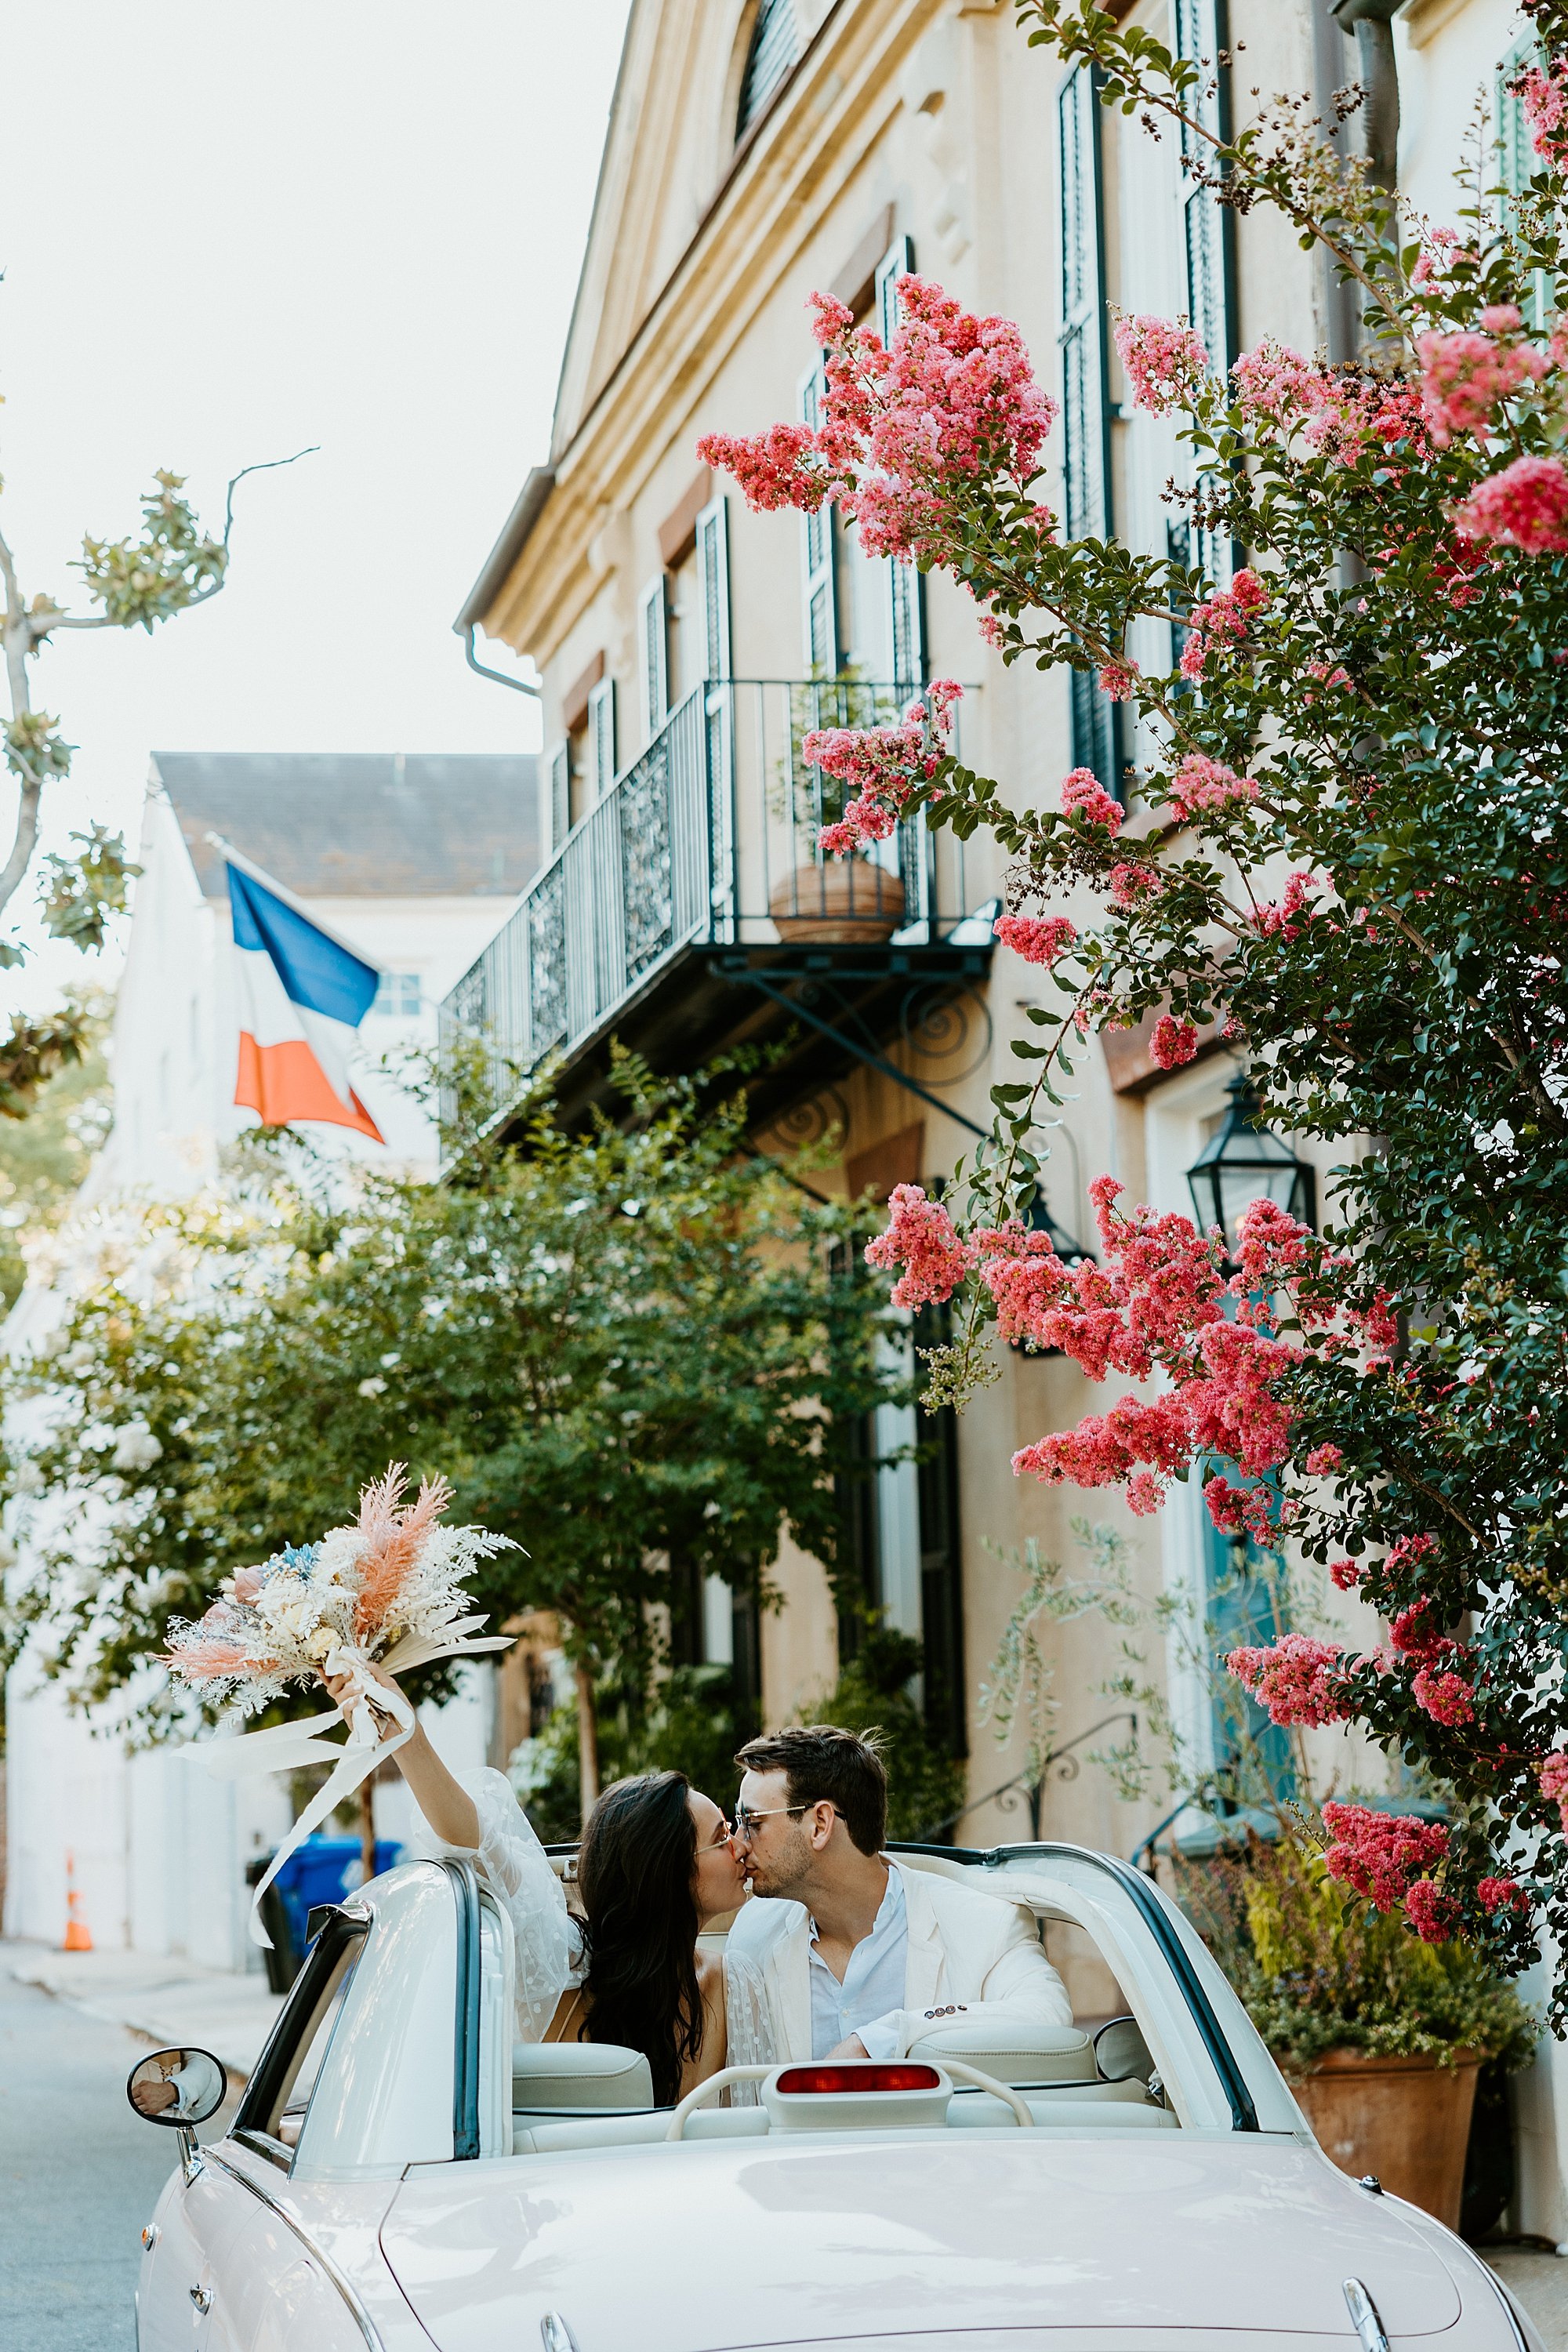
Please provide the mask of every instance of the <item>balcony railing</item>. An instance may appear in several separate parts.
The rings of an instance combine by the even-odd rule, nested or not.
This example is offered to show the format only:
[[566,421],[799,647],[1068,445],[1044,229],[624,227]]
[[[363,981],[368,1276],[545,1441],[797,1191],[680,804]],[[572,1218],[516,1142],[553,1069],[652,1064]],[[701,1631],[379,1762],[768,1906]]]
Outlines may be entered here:
[[841,947],[933,944],[965,916],[962,844],[916,820],[905,823],[867,859],[824,859],[816,835],[840,814],[843,789],[804,758],[803,740],[816,727],[885,725],[900,718],[916,689],[868,682],[723,680],[695,688],[535,877],[514,913],[443,1002],[439,1017],[443,1059],[460,1038],[479,1041],[490,1058],[489,1097],[504,1108],[526,1075],[552,1053],[569,1055],[611,1024],[683,950],[700,944],[747,947],[828,940]]

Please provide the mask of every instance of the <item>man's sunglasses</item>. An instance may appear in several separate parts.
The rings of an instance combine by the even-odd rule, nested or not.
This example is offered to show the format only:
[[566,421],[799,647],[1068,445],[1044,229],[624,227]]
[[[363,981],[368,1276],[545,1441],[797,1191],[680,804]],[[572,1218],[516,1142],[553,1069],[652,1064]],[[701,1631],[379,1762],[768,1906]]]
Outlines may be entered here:
[[[753,1809],[741,1803],[736,1806],[733,1837],[749,1843],[754,1834],[755,1825],[763,1820],[783,1814],[797,1816],[816,1804],[828,1801],[810,1800],[791,1806],[767,1809]],[[839,1810],[835,1806],[830,1809],[836,1812]]]

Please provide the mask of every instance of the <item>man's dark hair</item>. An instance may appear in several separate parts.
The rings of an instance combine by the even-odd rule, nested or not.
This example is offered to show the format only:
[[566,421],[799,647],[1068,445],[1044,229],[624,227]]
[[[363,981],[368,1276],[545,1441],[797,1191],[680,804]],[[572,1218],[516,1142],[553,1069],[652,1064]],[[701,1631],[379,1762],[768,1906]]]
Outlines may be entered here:
[[844,1819],[850,1838],[859,1851],[868,1855],[878,1853],[886,1841],[889,1783],[877,1731],[858,1734],[824,1723],[791,1727],[748,1740],[734,1759],[742,1770],[785,1773],[788,1801],[792,1808],[824,1800],[831,1801]]

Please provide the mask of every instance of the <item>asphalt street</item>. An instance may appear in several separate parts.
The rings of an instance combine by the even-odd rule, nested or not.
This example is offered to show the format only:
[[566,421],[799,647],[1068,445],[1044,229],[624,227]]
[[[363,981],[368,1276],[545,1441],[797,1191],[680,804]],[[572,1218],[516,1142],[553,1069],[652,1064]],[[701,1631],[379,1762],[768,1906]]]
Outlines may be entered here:
[[139,2232],[174,2160],[174,2135],[137,2120],[125,2097],[124,2079],[146,2042],[12,1978],[0,1943],[0,2342],[7,2352],[132,2352],[135,2340],[133,2296],[141,2250]]

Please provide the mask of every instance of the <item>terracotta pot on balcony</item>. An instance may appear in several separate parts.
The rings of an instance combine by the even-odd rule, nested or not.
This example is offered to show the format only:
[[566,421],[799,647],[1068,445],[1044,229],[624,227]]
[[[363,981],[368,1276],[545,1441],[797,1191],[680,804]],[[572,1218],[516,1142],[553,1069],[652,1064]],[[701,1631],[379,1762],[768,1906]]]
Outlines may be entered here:
[[1349,2050],[1331,2051],[1303,2077],[1292,2078],[1291,2088],[1321,2147],[1335,2164],[1357,2179],[1373,2174],[1385,2190],[1426,2210],[1451,2230],[1458,2230],[1468,2143],[1480,2060],[1462,2053],[1453,2066],[1440,2066],[1425,2057],[1381,2058]]
[[803,865],[775,885],[770,896],[769,911],[784,943],[884,944],[905,922],[905,897],[900,877],[866,860],[855,859]]

